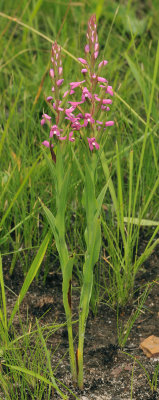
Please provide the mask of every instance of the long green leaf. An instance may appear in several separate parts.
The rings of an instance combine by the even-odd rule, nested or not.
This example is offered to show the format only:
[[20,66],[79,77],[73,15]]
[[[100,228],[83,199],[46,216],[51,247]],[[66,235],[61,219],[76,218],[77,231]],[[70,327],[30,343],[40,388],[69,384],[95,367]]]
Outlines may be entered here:
[[124,221],[125,223],[129,223],[130,222],[132,224],[142,226],[159,226],[159,221],[155,221],[146,219],[135,218],[129,217],[131,218],[127,217],[124,217]]
[[49,231],[45,237],[42,243],[34,260],[28,272],[22,287],[19,295],[12,312],[11,316],[9,320],[9,324],[8,325],[10,326],[16,313],[18,310],[20,305],[30,286],[41,264],[45,254],[50,240],[52,235],[50,231]]
[[4,318],[4,321],[1,322],[5,324],[4,327],[6,330],[7,328],[7,311],[6,304],[5,291],[4,284],[3,275],[2,262],[1,253],[0,256],[0,282],[1,290],[2,298],[3,308],[3,312],[2,314]]
[[146,86],[143,77],[139,71],[134,63],[126,53],[125,57],[134,76],[142,92],[144,100],[145,107],[146,113],[147,111],[148,99],[148,94],[146,90]]
[[144,156],[147,138],[150,122],[150,116],[151,114],[153,101],[155,86],[157,76],[159,61],[159,40],[156,54],[155,66],[154,67],[153,80],[150,98],[149,102],[149,106],[148,108],[146,125],[145,130],[144,139],[143,143],[140,157],[140,161],[138,170],[136,186],[134,198],[134,202],[133,206],[132,217],[136,216],[135,215],[135,211],[137,199],[139,188],[141,175],[141,171],[142,169]]

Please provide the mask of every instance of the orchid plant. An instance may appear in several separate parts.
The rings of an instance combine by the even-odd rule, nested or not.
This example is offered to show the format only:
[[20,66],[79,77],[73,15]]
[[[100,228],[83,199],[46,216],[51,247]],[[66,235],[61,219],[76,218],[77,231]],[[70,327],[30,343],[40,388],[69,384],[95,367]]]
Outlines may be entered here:
[[[52,45],[52,50],[50,75],[52,82],[52,95],[47,98],[47,102],[53,116],[43,113],[41,123],[41,125],[48,125],[50,133],[48,140],[43,141],[43,145],[50,149],[52,161],[47,157],[53,175],[56,198],[56,216],[43,204],[43,208],[52,230],[56,244],[59,257],[63,280],[62,291],[63,289],[63,301],[67,322],[69,345],[70,363],[73,380],[74,382],[78,381],[79,388],[83,388],[83,352],[86,323],[88,315],[93,283],[93,269],[99,258],[99,254],[101,246],[101,221],[100,219],[101,209],[107,188],[107,182],[97,196],[96,192],[97,166],[100,159],[98,154],[102,141],[103,133],[115,123],[108,119],[108,114],[112,101],[109,97],[113,96],[112,86],[108,86],[108,81],[101,74],[107,64],[106,60],[97,63],[97,59],[99,54],[99,46],[96,21],[96,16],[92,15],[89,20],[86,38],[85,53],[85,58],[77,59],[82,66],[81,72],[83,77],[81,81],[73,82],[69,83],[69,88],[64,93],[63,86],[63,72],[61,52],[61,48],[55,41]],[[82,270],[82,285],[79,306],[79,324],[78,347],[75,354],[72,325],[72,312],[71,308],[72,298],[72,274],[75,257],[69,251],[66,239],[66,228],[65,217],[69,188],[73,171],[72,164],[74,159],[79,168],[83,184],[83,204],[86,215],[85,242],[86,243],[85,258],[84,264]]]

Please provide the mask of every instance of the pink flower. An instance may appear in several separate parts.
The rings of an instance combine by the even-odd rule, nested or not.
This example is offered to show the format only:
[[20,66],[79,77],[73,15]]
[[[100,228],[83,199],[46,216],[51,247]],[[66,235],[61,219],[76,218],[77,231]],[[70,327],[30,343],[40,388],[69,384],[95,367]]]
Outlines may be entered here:
[[87,66],[87,61],[86,60],[82,58],[78,58],[78,59],[82,64],[86,64]]
[[64,137],[59,137],[59,140],[62,141],[66,140],[67,138],[67,136],[62,136]]
[[89,46],[88,43],[85,47],[85,53],[89,53],[90,49],[89,50]]
[[59,74],[60,75],[61,75],[63,71],[63,68],[61,67],[60,66],[58,70]]
[[103,99],[102,103],[105,105],[106,104],[112,104],[112,100],[110,99]]
[[65,118],[65,119],[69,119],[72,123],[74,121],[75,117],[72,111],[76,110],[75,109],[75,107],[70,107],[70,108],[65,110],[66,117]]
[[97,96],[99,95],[95,94],[94,95],[95,100],[100,102],[102,100]]
[[107,60],[104,60],[99,63],[98,68],[100,68],[106,65],[108,62]]
[[86,81],[84,79],[83,81],[77,82],[72,82],[70,83],[71,89],[73,89],[79,86]]
[[69,91],[68,89],[65,93],[64,91],[63,98],[64,98],[68,95]]
[[92,151],[94,147],[98,150],[99,149],[99,145],[96,141],[95,137],[91,138],[89,138],[87,137],[88,142],[90,150]]
[[76,108],[79,104],[83,104],[84,101],[69,101],[68,103],[72,105],[70,106],[75,106]]
[[54,78],[54,69],[50,69],[50,77],[53,78]]
[[102,77],[98,77],[97,79],[99,83],[100,82],[106,83],[108,81],[106,79]]
[[84,74],[88,72],[86,68],[84,68],[81,70],[81,74],[82,73]]
[[106,105],[102,105],[101,107],[101,111],[102,110],[110,111],[110,108],[105,106]]
[[70,95],[74,94],[74,90],[69,90],[71,91],[67,90],[63,95],[63,98],[65,98],[69,93]]
[[74,117],[74,115],[72,114],[76,107],[71,106],[71,107],[65,110],[65,112],[67,116],[70,115]]
[[114,121],[107,121],[105,124],[106,128],[108,126],[113,126],[114,125]]
[[80,113],[78,115],[77,113],[76,119],[79,119],[77,120],[82,119],[83,119],[83,115],[84,114]]
[[[45,140],[45,141],[42,142],[43,145],[49,148],[50,147],[50,143],[49,142]],[[51,147],[53,147],[53,144],[51,144]]]
[[84,124],[85,128],[88,124],[89,123],[94,124],[95,122],[96,121],[92,118],[91,114],[87,113],[85,113],[84,120]]
[[96,51],[94,53],[94,59],[97,59],[99,53],[100,52]]
[[44,118],[41,120],[41,125],[42,127],[45,123],[46,122]]
[[103,123],[102,121],[96,120],[96,123],[100,125],[104,124]]
[[71,136],[73,136],[73,132],[72,130],[69,134],[69,141],[74,142],[75,140],[75,138]]
[[112,97],[114,93],[113,94],[112,86],[108,86],[106,92],[107,93],[111,95]]
[[88,98],[91,99],[92,97],[91,93],[88,91],[87,87],[84,87],[83,91],[82,92],[82,101],[84,101]]
[[48,96],[47,99],[48,102],[54,99],[53,98],[52,96]]
[[63,111],[64,109],[59,106],[61,102],[60,100],[59,105],[56,105],[56,103],[53,103],[53,108],[57,111]]
[[44,113],[42,116],[44,119],[50,121],[51,120],[51,116],[49,116],[49,115]]
[[83,127],[82,126],[79,121],[79,118],[74,118],[74,120],[72,120],[72,124],[71,127],[73,130],[79,130]]
[[56,84],[57,82],[57,86],[61,86],[62,82],[63,84],[64,79],[61,79],[57,80]]
[[59,129],[57,125],[53,125],[51,128],[50,133],[50,138],[54,136],[52,135],[55,135],[59,137],[60,137],[60,133]]

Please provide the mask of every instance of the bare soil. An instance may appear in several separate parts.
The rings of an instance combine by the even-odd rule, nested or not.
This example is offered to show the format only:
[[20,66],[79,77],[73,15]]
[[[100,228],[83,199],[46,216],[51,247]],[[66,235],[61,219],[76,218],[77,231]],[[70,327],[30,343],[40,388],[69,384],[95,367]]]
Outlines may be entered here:
[[[143,266],[137,278],[136,285],[138,288],[148,282],[156,281],[150,292],[140,315],[133,327],[128,338],[125,348],[121,349],[118,345],[117,324],[117,313],[107,306],[106,301],[99,305],[98,312],[95,318],[91,311],[88,318],[85,338],[84,359],[84,390],[81,392],[72,386],[69,366],[68,353],[64,358],[57,369],[55,376],[59,379],[77,395],[80,400],[132,400],[155,400],[159,399],[159,388],[155,391],[151,390],[145,373],[137,361],[141,363],[147,371],[151,379],[152,379],[155,368],[159,363],[159,358],[147,358],[139,347],[141,341],[151,335],[159,336],[159,286],[157,280],[159,273],[159,249],[157,249]],[[44,286],[43,284],[43,272],[41,271],[38,281],[34,280],[20,308],[21,316],[25,325],[26,317],[26,306],[28,306],[29,318],[32,322],[38,317],[43,324],[54,322],[63,323],[65,320],[65,316],[62,301],[62,292],[61,288],[62,280],[61,274],[53,269],[48,275]],[[47,344],[48,348],[59,346],[54,356],[54,363],[58,362],[66,352],[68,345],[67,330],[64,328],[59,330],[50,337]],[[18,295],[24,279],[21,268],[17,266],[11,278],[8,273],[10,260],[6,259],[3,265],[4,270],[5,284]],[[132,303],[120,311],[120,319],[124,325],[134,310],[134,304]],[[73,311],[75,319],[77,318],[78,302],[78,293],[75,281],[73,283],[74,287],[73,294]],[[7,296],[8,309],[12,309],[16,298],[8,291]],[[16,316],[14,322],[15,327],[18,326],[18,316]],[[74,328],[75,336],[78,328],[75,324]],[[53,399],[59,399],[58,395],[54,394]],[[69,395],[70,400],[74,398]]]

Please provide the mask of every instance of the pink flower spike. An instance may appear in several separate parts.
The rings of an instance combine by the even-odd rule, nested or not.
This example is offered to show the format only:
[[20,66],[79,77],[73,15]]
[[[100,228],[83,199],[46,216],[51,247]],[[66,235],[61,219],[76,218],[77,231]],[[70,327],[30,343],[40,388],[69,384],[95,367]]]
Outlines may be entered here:
[[57,81],[57,86],[61,86],[62,82],[63,84],[64,79],[60,79],[58,80]]
[[75,92],[72,88],[70,91],[70,95],[74,94]]
[[103,99],[102,103],[105,105],[106,104],[112,104],[112,100],[110,99]]
[[82,73],[84,74],[88,72],[86,68],[84,68],[81,70],[81,74]]
[[73,89],[79,86],[86,81],[84,79],[83,81],[77,82],[72,82],[70,83],[71,89]]
[[94,147],[98,150],[99,148],[99,144],[96,142],[95,138],[89,138],[87,137],[88,142],[90,150],[92,151]]
[[53,88],[52,86],[52,92],[56,91],[55,90],[54,86]]
[[42,127],[45,123],[46,122],[44,118],[41,120],[41,125]]
[[45,118],[45,119],[50,121],[51,120],[51,116],[47,115],[48,114],[43,114],[42,117]]
[[89,53],[89,49],[90,51],[89,47],[88,43],[85,47],[85,53]]
[[69,141],[74,142],[75,140],[75,138],[71,136],[73,136],[73,132],[72,130],[69,134]]
[[108,126],[113,126],[114,125],[114,121],[107,121],[105,124],[106,128]]
[[48,102],[54,99],[53,98],[52,96],[48,96],[47,99]]
[[102,77],[98,77],[97,79],[99,83],[100,82],[106,83],[108,81],[106,79]]
[[107,60],[104,60],[99,63],[98,68],[100,68],[106,65],[108,62]]
[[82,64],[87,65],[87,61],[86,60],[82,58],[78,58],[78,59]]
[[93,80],[94,79],[98,78],[97,77],[95,73],[92,75]]
[[[42,142],[43,145],[49,148],[50,147],[50,143],[49,142],[45,140],[45,141]],[[53,147],[53,144],[51,144],[51,147]]]
[[101,105],[101,110],[107,110],[107,107],[103,105]]

